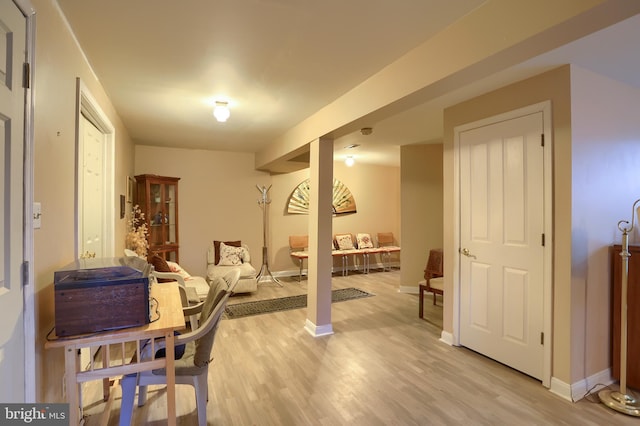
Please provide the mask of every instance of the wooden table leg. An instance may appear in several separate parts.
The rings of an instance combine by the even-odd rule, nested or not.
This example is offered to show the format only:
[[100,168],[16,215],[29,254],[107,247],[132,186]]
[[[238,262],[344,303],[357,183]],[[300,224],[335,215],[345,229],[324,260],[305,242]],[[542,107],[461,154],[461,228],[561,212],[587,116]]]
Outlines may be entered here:
[[67,399],[69,406],[69,424],[74,426],[79,425],[82,412],[79,400],[79,385],[76,380],[76,373],[78,372],[79,366],[78,360],[76,354],[77,349],[70,347],[65,347],[65,384]]
[[[103,401],[106,402],[109,400],[110,392],[110,378],[103,378]],[[109,362],[109,358],[107,353],[108,347],[103,345],[101,348],[103,366],[108,366]],[[90,353],[91,356],[91,349],[89,349]]]

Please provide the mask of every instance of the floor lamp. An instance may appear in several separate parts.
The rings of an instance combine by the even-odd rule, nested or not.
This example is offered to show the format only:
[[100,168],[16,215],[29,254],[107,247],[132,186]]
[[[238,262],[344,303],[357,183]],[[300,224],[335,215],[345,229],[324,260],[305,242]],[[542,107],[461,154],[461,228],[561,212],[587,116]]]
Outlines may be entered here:
[[261,193],[261,197],[258,201],[258,203],[262,209],[263,213],[263,240],[262,255],[263,259],[261,268],[256,278],[258,282],[270,280],[282,286],[283,285],[278,279],[274,277],[269,268],[268,260],[267,237],[267,206],[272,201],[268,199],[268,192],[271,188],[271,184],[268,188],[264,186],[261,187],[256,184],[257,190]]
[[631,224],[627,221],[622,220],[618,222],[618,228],[622,233],[622,246],[620,255],[622,259],[621,281],[620,322],[620,382],[619,391],[615,391],[607,389],[603,390],[598,393],[601,402],[610,408],[628,415],[636,416],[640,416],[640,403],[636,398],[631,395],[627,394],[626,384],[627,362],[627,299],[628,277],[628,259],[630,255],[628,248],[628,234],[633,230],[635,221],[636,207],[640,199],[634,202],[632,209],[632,215]]

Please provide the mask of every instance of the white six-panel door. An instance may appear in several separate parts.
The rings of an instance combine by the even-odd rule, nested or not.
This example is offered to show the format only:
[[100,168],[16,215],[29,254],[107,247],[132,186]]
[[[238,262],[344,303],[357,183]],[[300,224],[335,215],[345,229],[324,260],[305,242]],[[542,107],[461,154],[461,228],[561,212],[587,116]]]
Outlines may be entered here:
[[104,247],[105,199],[104,191],[105,183],[105,166],[104,155],[106,140],[105,135],[86,118],[82,114],[80,124],[80,132],[82,148],[82,176],[81,183],[82,187],[81,194],[81,239],[80,256],[104,257]]
[[543,118],[541,112],[463,131],[459,135],[460,188],[460,344],[539,379],[543,376],[544,347],[542,342],[544,290],[544,251],[543,247],[544,219],[544,149],[541,142],[543,131]]
[[23,260],[23,170],[25,90],[22,85],[23,67],[26,57],[26,19],[13,2],[3,0],[0,4],[0,138],[2,145],[0,152],[0,197],[2,201],[0,212],[0,229],[2,230],[0,248],[0,308],[2,323],[0,330],[0,377],[4,384],[0,389],[0,400],[4,403],[23,402],[25,395],[25,370],[23,308],[24,304],[21,271]]

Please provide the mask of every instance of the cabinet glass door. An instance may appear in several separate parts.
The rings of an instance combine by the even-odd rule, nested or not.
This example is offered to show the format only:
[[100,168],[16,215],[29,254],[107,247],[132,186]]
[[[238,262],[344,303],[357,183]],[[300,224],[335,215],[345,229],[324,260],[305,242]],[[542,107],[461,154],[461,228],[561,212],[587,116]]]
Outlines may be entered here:
[[162,199],[162,185],[153,183],[149,187],[150,196],[149,207],[149,212],[151,216],[149,220],[150,221],[149,240],[150,248],[153,248],[164,243],[163,234],[163,229],[164,215]]
[[166,224],[165,233],[165,244],[173,244],[177,242],[176,221],[177,216],[176,213],[176,185],[168,184],[164,186],[165,196],[165,205],[164,209],[165,215],[165,226]]

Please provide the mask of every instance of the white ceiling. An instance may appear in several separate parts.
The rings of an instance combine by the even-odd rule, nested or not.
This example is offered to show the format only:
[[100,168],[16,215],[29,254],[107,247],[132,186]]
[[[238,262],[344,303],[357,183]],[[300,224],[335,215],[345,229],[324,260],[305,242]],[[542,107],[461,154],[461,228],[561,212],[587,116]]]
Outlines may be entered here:
[[[77,39],[133,139],[137,144],[203,149],[255,152],[297,124],[453,22],[482,4],[483,0],[405,0],[398,2],[383,0],[326,0],[319,2],[296,0],[81,0],[57,0]],[[442,111],[444,107],[566,63],[572,63],[640,88],[640,19],[638,15],[628,20],[422,105],[372,124],[373,134],[365,137],[357,131],[336,140],[335,156],[340,159],[348,154],[344,146],[354,143],[361,146],[350,151],[359,161],[381,164],[399,164],[399,145],[440,141],[442,137]],[[230,101],[231,117],[226,123],[219,123],[211,116],[214,99]]]

